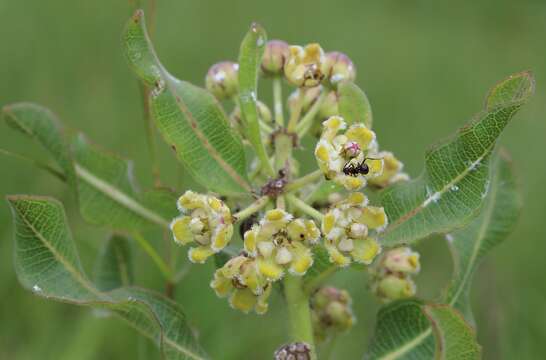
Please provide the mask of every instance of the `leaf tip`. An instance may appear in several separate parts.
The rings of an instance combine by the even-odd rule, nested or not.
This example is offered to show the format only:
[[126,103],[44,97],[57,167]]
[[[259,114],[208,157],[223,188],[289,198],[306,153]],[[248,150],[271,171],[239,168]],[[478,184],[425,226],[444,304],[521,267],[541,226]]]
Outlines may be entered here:
[[524,71],[513,74],[504,79],[491,88],[486,98],[486,102],[485,106],[488,111],[496,107],[519,103],[522,104],[526,102],[534,93],[535,89],[535,78],[533,72],[529,70]]
[[138,24],[144,16],[144,10],[140,9],[136,9],[131,19],[135,24]]

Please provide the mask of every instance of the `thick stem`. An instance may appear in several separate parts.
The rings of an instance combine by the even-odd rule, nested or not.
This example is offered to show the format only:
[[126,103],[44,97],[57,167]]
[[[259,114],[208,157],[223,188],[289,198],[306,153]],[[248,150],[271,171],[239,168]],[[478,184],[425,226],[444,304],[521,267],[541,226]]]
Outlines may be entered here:
[[284,168],[289,168],[289,161],[292,153],[293,143],[293,138],[289,135],[285,133],[280,132],[275,135],[274,143],[275,149],[275,170],[278,171]]
[[321,222],[324,216],[324,215],[300,199],[291,194],[287,194],[286,197],[288,201],[291,205],[299,210],[304,213],[312,217],[318,221]]
[[232,215],[235,219],[235,221],[241,221],[249,217],[267,205],[270,200],[269,196],[265,196],[258,198],[256,201],[251,204],[246,208]]
[[279,127],[283,127],[284,125],[283,103],[282,96],[282,78],[278,76],[273,79],[273,87],[274,107],[274,111],[275,121]]
[[311,358],[316,360],[316,349],[314,343],[313,332],[311,320],[311,313],[309,303],[309,299],[307,295],[303,290],[303,282],[302,277],[287,275],[284,280],[284,289],[288,310],[290,326],[291,341],[298,342],[304,342],[310,345],[311,349]]

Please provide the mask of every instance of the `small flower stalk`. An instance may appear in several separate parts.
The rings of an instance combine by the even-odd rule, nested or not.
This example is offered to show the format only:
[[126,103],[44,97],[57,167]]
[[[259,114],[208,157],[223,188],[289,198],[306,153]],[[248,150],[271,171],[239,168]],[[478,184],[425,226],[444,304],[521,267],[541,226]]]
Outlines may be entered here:
[[368,157],[368,154],[376,148],[376,136],[374,132],[369,129],[363,124],[358,123],[350,126],[343,134],[338,134],[338,132],[347,128],[345,121],[339,116],[332,116],[323,123],[323,131],[320,139],[315,148],[315,154],[319,167],[323,172],[326,178],[334,181],[339,184],[344,186],[347,190],[354,191],[358,190],[365,186],[368,178],[373,178],[382,174],[383,170],[383,160],[380,158],[374,158]]
[[382,207],[378,207],[368,206],[368,200],[364,194],[359,192],[348,194],[347,198],[335,204],[326,214],[323,219],[322,226],[322,232],[324,235],[324,245],[328,252],[332,263],[342,267],[349,265],[352,261],[368,265],[372,263],[375,258],[381,251],[381,247],[376,239],[376,235],[382,231],[386,226],[388,222],[387,217]]
[[233,226],[231,213],[229,208],[220,200],[213,196],[195,193],[191,191],[187,191],[179,199],[177,203],[178,207],[182,214],[171,222],[171,229],[174,239],[178,244],[183,245],[193,244],[197,246],[189,248],[188,256],[191,262],[198,263],[204,263],[207,258],[220,251],[229,243],[233,234]]
[[315,292],[311,299],[311,303],[313,327],[315,339],[321,343],[336,335],[350,330],[356,321],[355,317],[352,310],[352,300],[349,294],[346,290],[341,290],[334,287],[322,287]]
[[372,292],[383,302],[388,302],[411,297],[415,295],[416,291],[416,286],[412,277],[420,272],[419,254],[408,247],[399,247],[385,252],[374,266],[369,270],[372,278]]

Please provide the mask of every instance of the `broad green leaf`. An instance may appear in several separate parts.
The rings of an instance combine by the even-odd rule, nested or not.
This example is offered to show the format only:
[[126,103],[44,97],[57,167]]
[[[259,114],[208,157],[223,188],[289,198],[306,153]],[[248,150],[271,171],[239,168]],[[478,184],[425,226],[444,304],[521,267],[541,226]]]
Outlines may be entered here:
[[454,261],[454,272],[452,281],[444,297],[444,301],[459,310],[469,322],[473,322],[472,313],[469,300],[469,295],[473,276],[481,260],[489,251],[500,243],[509,235],[517,221],[521,205],[520,199],[517,192],[515,180],[510,164],[506,157],[501,155],[496,159],[489,192],[483,209],[478,217],[467,227],[450,234],[446,235]]
[[371,107],[368,99],[366,95],[357,85],[352,82],[343,82],[338,87],[339,104],[338,106],[340,114],[348,124],[362,123],[367,127],[371,129],[372,128],[373,120]]
[[389,246],[405,243],[411,243],[434,233],[445,233],[467,224],[475,216],[482,205],[489,189],[489,173],[491,153],[498,138],[508,123],[534,91],[534,78],[529,72],[523,72],[510,77],[492,89],[486,100],[486,109],[477,115],[471,123],[462,128],[451,138],[431,148],[425,155],[425,169],[422,175],[414,180],[396,185],[384,191],[381,195],[381,202],[385,209],[390,223],[381,238],[382,243]]
[[107,291],[125,286],[129,286],[133,284],[133,264],[130,244],[127,238],[117,234],[110,237],[101,248],[95,266],[94,280],[97,288],[102,291]]
[[434,305],[426,304],[421,301],[412,299],[399,301],[390,304],[380,310],[374,335],[369,348],[364,358],[368,360],[384,360],[407,359],[417,360],[440,359],[480,359],[480,347],[477,343],[473,329],[465,323],[461,315],[454,309],[445,305]]
[[[243,40],[240,50],[239,59],[239,101],[241,109],[242,118],[244,122],[248,139],[250,141],[262,162],[270,165],[268,157],[262,141],[256,105],[257,100],[258,82],[258,76],[267,38],[266,32],[259,24],[253,23],[250,29]],[[266,170],[272,173],[272,169],[269,165]]]
[[110,227],[115,229],[136,230],[153,224],[168,227],[169,220],[176,215],[176,198],[165,190],[156,190],[141,194],[134,189],[131,163],[114,155],[101,150],[87,141],[83,135],[78,135],[73,142],[74,156],[76,160],[76,169],[78,177],[78,192],[80,203],[80,210],[84,218],[91,223]]
[[67,222],[64,210],[61,204],[52,198],[21,195],[7,197],[12,209],[15,226],[15,266],[18,279],[23,286],[38,295],[46,298],[110,311],[128,323],[143,335],[158,344],[165,358],[174,360],[187,359],[199,360],[206,358],[194,336],[179,305],[160,295],[148,290],[129,287],[117,289],[111,292],[102,292],[90,281],[83,271]]
[[477,343],[475,331],[467,324],[462,316],[452,308],[446,305],[426,305],[424,311],[430,321],[436,341],[435,358],[439,360],[462,360],[481,359],[481,346]]
[[18,103],[5,106],[2,110],[3,117],[10,126],[37,140],[52,156],[62,171],[66,179],[70,185],[74,185],[76,176],[68,145],[60,123],[54,114],[44,107],[30,103]]
[[226,115],[219,104],[210,93],[203,89],[173,77],[161,64],[156,55],[146,30],[143,12],[139,9],[128,22],[123,35],[125,55],[131,67],[138,77],[152,89],[150,93],[150,108],[156,124],[165,141],[172,147],[180,160],[196,180],[208,189],[223,194],[235,194],[251,191],[247,179],[246,162],[244,149],[240,139],[231,128]]

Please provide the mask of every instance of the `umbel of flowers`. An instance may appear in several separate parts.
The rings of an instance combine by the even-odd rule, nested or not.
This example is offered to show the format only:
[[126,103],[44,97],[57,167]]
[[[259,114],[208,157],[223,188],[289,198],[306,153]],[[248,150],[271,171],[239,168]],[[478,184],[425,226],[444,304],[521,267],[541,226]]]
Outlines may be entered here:
[[[268,302],[274,283],[286,277],[302,278],[315,263],[313,247],[325,247],[332,266],[342,268],[353,262],[370,265],[383,250],[377,238],[389,222],[382,207],[371,206],[362,189],[369,185],[374,188],[382,188],[408,178],[402,171],[403,165],[392,153],[379,150],[375,132],[361,122],[349,122],[339,115],[338,88],[344,82],[355,81],[356,69],[347,55],[337,52],[325,53],[319,45],[291,46],[282,41],[274,40],[266,44],[260,69],[262,76],[274,81],[274,104],[270,107],[256,98],[257,119],[266,155],[271,157],[280,176],[276,178],[264,169],[263,159],[257,159],[249,175],[262,196],[242,210],[232,213],[230,207],[241,209],[240,199],[186,191],[177,202],[181,214],[170,223],[174,239],[180,245],[189,245],[188,258],[195,263],[203,263],[212,256],[221,252],[236,254],[216,270],[210,284],[218,296],[227,298],[231,306],[246,313],[252,311],[263,315],[268,309]],[[239,99],[238,63],[223,61],[211,67],[205,79],[206,88],[222,103],[231,102],[231,125],[248,146],[255,146],[250,139]],[[313,317],[317,337],[324,337],[332,331],[347,330],[354,322],[348,292],[332,288],[324,288],[317,291],[311,302],[314,310]],[[291,183],[297,184],[298,165],[291,155],[292,149],[308,131],[316,131],[318,125],[321,129],[314,153],[319,168],[307,183],[290,190]],[[407,269],[394,269],[387,258],[382,257],[381,267],[374,267],[374,289],[383,298],[394,298],[393,292],[411,293],[394,288],[393,279],[409,282]],[[346,190],[334,197],[322,214],[302,199],[303,187],[316,185],[322,178],[337,183]],[[289,122],[284,123],[281,78],[296,88],[288,98]],[[234,226],[240,226],[242,243],[233,240]],[[284,142],[285,148],[277,146],[276,136],[285,136],[292,140]]]

